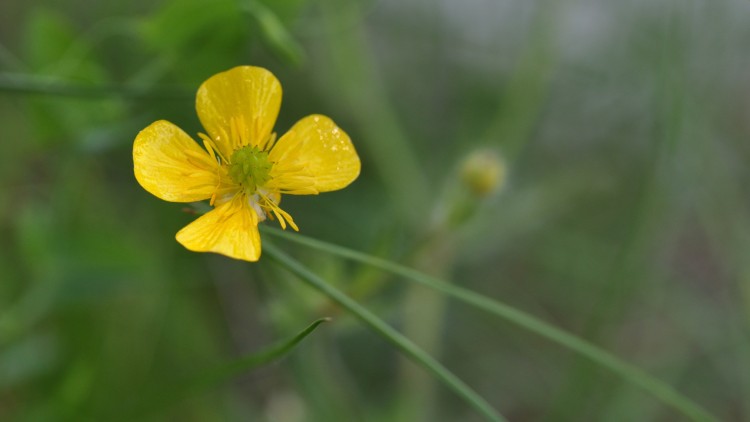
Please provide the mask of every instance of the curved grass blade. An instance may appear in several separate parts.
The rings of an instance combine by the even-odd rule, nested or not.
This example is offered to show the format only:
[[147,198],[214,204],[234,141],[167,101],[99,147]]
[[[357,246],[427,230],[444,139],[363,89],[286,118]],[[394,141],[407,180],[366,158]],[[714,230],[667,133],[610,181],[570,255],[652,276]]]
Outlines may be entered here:
[[670,386],[634,365],[630,364],[610,353],[583,339],[556,327],[509,305],[454,285],[391,261],[297,234],[291,234],[272,227],[261,226],[263,232],[292,241],[299,244],[330,253],[387,271],[441,292],[458,300],[506,320],[548,339],[573,351],[608,369],[619,376],[644,390],[693,421],[714,421],[718,419]]
[[433,358],[400,333],[391,327],[374,314],[346,295],[326,282],[297,261],[287,255],[269,242],[264,242],[264,253],[270,258],[311,286],[325,295],[358,318],[378,334],[393,345],[410,359],[424,368],[462,398],[475,409],[491,421],[500,422],[507,420],[472,389]]
[[299,343],[316,329],[321,323],[330,321],[330,318],[322,318],[315,321],[292,338],[282,341],[259,352],[244,356],[216,367],[194,378],[175,385],[171,388],[160,388],[159,392],[168,391],[164,394],[152,394],[145,403],[135,407],[136,410],[129,412],[122,420],[140,420],[147,416],[152,415],[166,409],[191,396],[213,388],[230,379],[276,360],[286,355]]

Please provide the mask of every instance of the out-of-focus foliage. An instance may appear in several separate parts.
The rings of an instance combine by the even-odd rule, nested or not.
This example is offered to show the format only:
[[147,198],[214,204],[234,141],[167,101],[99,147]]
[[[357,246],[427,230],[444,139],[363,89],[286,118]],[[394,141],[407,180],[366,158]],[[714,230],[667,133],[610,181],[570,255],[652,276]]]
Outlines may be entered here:
[[[269,261],[249,264],[187,251],[174,241],[174,233],[194,218],[180,205],[158,201],[136,185],[132,171],[132,142],[138,131],[156,119],[168,119],[193,135],[201,129],[194,111],[194,91],[207,76],[243,63],[267,67],[284,86],[284,104],[275,130],[283,134],[299,118],[318,111],[332,117],[351,137],[363,161],[362,176],[347,190],[317,197],[283,199],[303,233],[398,261],[516,306],[594,342],[659,377],[724,420],[750,420],[750,206],[748,186],[750,81],[750,3],[743,0],[688,2],[679,0],[439,1],[172,0],[93,3],[79,0],[0,1],[0,400],[0,421],[112,420],[145,395],[176,388],[178,382],[291,335],[315,318],[333,316],[283,361],[239,377],[232,382],[159,410],[150,420],[352,421],[480,420],[465,404],[405,361],[377,336]],[[322,253],[275,242],[326,279],[389,321],[443,362],[511,420],[675,420],[680,417],[649,396],[602,369],[527,332],[379,272]],[[466,206],[461,184],[462,160],[476,150],[501,153],[506,171],[503,190]],[[59,95],[44,94],[61,85],[70,88]]]

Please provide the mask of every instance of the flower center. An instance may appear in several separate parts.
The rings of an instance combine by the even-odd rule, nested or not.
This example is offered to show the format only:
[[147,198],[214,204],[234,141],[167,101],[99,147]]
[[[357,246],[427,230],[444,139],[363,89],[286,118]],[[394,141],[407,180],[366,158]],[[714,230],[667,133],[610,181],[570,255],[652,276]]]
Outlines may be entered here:
[[262,151],[254,146],[246,146],[234,151],[230,159],[229,174],[233,181],[247,189],[248,193],[252,193],[256,191],[259,186],[263,186],[270,178],[270,172],[272,165],[268,158],[268,152]]

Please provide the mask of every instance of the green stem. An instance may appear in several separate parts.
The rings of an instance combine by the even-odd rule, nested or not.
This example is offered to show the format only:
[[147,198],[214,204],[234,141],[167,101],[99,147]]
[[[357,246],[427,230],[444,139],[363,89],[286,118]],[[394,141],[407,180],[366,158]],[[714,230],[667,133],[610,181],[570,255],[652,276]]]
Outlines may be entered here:
[[395,330],[374,314],[346,295],[326,282],[307,268],[268,242],[264,242],[264,253],[271,259],[332,300],[357,317],[375,332],[393,345],[408,357],[431,373],[478,411],[491,421],[506,421],[503,417],[486,401],[467,385],[428,354],[418,347],[410,340]]
[[689,418],[695,421],[716,421],[717,419],[700,406],[681,394],[672,387],[633,365],[628,363],[608,352],[583,339],[551,325],[529,314],[493,299],[481,295],[384,259],[296,234],[290,234],[274,228],[263,226],[263,232],[307,246],[385,270],[444,293],[463,302],[500,317],[563,346],[608,369],[622,378],[636,385]]
[[[444,318],[448,298],[439,292],[424,289],[421,285],[412,284],[405,290],[400,311],[403,318],[403,333],[428,353],[439,359],[442,353]],[[404,363],[400,368],[401,388],[407,393],[403,396],[405,420],[414,421],[431,421],[436,419],[437,411],[435,404],[438,399],[434,379],[428,374]],[[441,227],[428,235],[409,261],[418,269],[437,277],[447,277],[452,271],[455,253],[449,229]]]

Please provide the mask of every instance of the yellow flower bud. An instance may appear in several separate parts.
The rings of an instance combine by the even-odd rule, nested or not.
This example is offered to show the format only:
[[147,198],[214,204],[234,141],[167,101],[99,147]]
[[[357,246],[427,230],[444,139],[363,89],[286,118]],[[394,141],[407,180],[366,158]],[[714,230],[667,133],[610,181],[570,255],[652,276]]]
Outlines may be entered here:
[[461,179],[464,185],[474,194],[480,197],[486,197],[502,188],[505,182],[506,170],[505,164],[496,151],[488,149],[480,149],[472,152],[464,158],[461,167]]

